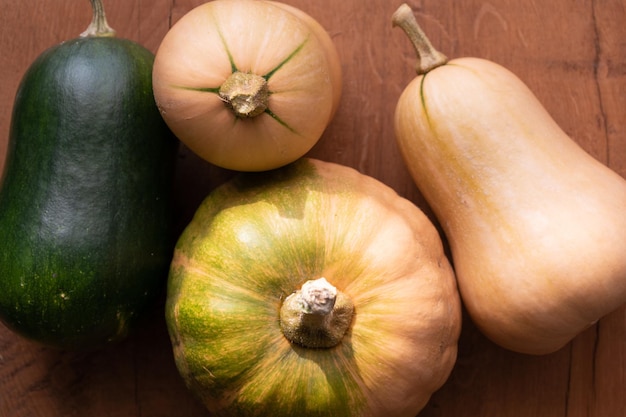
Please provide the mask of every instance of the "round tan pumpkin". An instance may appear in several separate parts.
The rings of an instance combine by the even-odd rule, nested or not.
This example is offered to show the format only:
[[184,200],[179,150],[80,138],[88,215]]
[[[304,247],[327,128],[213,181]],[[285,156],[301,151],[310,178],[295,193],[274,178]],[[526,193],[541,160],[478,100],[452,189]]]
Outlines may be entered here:
[[183,143],[202,158],[224,168],[242,171],[260,171],[276,168],[294,161],[305,154],[317,143],[337,110],[341,93],[341,68],[337,52],[330,36],[318,22],[300,9],[277,2],[257,0],[214,0],[196,7],[183,16],[166,34],[156,54],[153,73],[153,87],[156,102],[166,123]]

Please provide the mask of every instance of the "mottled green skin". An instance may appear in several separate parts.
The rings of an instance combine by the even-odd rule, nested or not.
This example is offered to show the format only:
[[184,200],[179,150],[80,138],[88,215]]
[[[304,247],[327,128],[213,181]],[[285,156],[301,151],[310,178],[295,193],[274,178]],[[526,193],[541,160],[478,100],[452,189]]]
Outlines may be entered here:
[[77,38],[52,47],[39,56],[24,76],[17,93],[13,111],[8,153],[0,191],[0,319],[14,331],[44,344],[65,348],[94,348],[123,338],[165,283],[172,248],[171,239],[170,191],[177,143],[162,120],[154,102],[151,85],[153,53],[131,41],[113,38]]
[[[271,172],[242,174],[210,193],[178,241],[170,272],[166,310],[166,317],[178,368],[188,386],[199,396],[213,415],[221,417],[358,417],[414,417],[431,395],[444,381],[453,365],[460,323],[460,304],[453,276],[436,231],[420,210],[378,181],[340,165],[305,159]],[[280,331],[279,310],[283,299],[301,287],[305,281],[323,276],[351,299],[356,307],[352,325],[338,346],[328,349],[308,349],[290,343]]]

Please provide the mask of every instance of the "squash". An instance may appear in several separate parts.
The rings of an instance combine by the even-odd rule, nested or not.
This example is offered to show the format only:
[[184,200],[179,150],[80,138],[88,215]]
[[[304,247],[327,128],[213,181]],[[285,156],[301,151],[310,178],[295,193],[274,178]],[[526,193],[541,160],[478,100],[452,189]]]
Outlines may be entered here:
[[419,55],[418,75],[401,94],[395,112],[395,130],[397,141],[413,179],[436,215],[450,244],[453,262],[463,302],[476,325],[494,342],[510,350],[531,354],[547,354],[560,349],[581,332],[626,302],[626,187],[624,179],[588,154],[562,131],[526,85],[508,70],[488,60],[473,58],[448,59],[434,49],[417,24],[410,8],[405,4],[394,13],[393,22],[409,34]]
[[82,36],[52,47],[40,55],[30,66],[19,85],[13,109],[8,152],[0,190],[0,319],[11,329],[21,335],[46,345],[70,349],[91,349],[122,340],[164,289],[173,248],[170,188],[172,181],[177,142],[163,121],[154,101],[151,86],[152,53],[134,42],[114,37],[114,31],[108,27],[100,0],[93,0],[94,20]]
[[166,305],[166,318],[178,369],[185,382],[215,416],[247,416],[300,417],[322,416],[414,417],[447,378],[455,362],[461,322],[460,301],[454,276],[437,231],[422,211],[381,182],[342,165],[304,158],[279,169],[260,173],[240,173],[208,195],[178,241],[170,271]]
[[277,168],[292,162],[306,153],[317,143],[338,108],[341,92],[341,67],[337,52],[331,38],[320,24],[302,10],[278,2],[250,0],[214,0],[196,7],[183,16],[166,34],[156,54],[153,78],[155,98],[165,120],[177,137],[192,151],[207,161],[223,168],[241,171],[259,171]]

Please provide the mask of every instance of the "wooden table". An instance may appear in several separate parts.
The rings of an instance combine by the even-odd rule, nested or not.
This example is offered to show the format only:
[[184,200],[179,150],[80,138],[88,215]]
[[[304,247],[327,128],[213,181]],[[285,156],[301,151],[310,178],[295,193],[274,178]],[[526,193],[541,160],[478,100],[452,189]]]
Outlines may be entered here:
[[[595,157],[626,177],[626,0],[583,1],[557,0],[462,0],[415,0],[410,3],[434,45],[450,57],[475,56],[491,59],[511,69],[529,85],[563,129]],[[606,317],[557,353],[538,357],[515,354],[491,344],[465,318],[457,364],[447,384],[434,395],[420,417],[626,417],[626,309],[622,308]],[[16,336],[0,325],[0,417],[199,417],[208,415],[184,387],[174,366],[160,303],[131,338],[114,348],[94,353],[69,353],[43,348]],[[344,90],[340,110],[311,156],[352,166],[383,181],[431,214],[405,169],[393,139],[392,116],[398,95],[414,75],[414,53],[402,31],[391,28],[390,17],[401,1],[377,0],[285,0],[314,16],[331,33],[341,56],[344,73]],[[0,157],[4,159],[12,102],[20,77],[34,58],[47,47],[80,34],[91,18],[88,0],[0,0]],[[121,36],[136,40],[155,52],[168,27],[202,0],[105,0],[109,21]],[[177,222],[182,229],[201,199],[230,173],[205,164],[183,148],[180,153],[177,181]]]

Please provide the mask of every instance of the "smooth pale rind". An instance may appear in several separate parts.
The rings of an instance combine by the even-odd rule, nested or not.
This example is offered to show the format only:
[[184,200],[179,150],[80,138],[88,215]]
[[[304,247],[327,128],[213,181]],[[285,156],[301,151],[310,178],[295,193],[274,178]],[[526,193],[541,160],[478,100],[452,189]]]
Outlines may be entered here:
[[[165,36],[156,55],[153,76],[155,98],[165,121],[182,142],[201,157],[218,166],[243,171],[258,171],[272,169],[286,164],[305,154],[319,139],[327,126],[336,107],[339,93],[336,88],[340,77],[336,72],[337,63],[329,64],[328,44],[321,42],[318,30],[292,12],[271,2],[244,0],[217,0],[200,5],[183,16]],[[237,118],[215,93],[206,89],[218,89],[233,72],[233,64],[238,71],[267,76],[270,94],[268,111],[251,119]]]
[[[166,312],[178,367],[183,377],[215,416],[271,415],[276,417],[303,416],[414,417],[449,375],[455,361],[461,320],[460,303],[453,272],[443,252],[441,240],[434,226],[418,208],[381,183],[350,168],[305,158],[278,171],[241,177],[217,189],[205,200],[178,242],[171,268]],[[322,276],[353,300],[355,315],[351,328],[338,346],[330,349],[308,349],[289,343],[281,332],[278,320],[282,300],[301,287],[304,282]]]
[[626,215],[626,182],[617,174],[593,158],[563,132],[525,84],[509,71],[490,61],[474,58],[460,58],[414,79],[400,97],[395,114],[396,137],[413,178],[437,216],[449,241],[462,298],[473,320],[490,339],[509,349],[525,353],[542,354],[556,351],[589,326],[626,301]]
[[271,3],[288,11],[306,23],[311,29],[323,46],[330,69],[332,88],[333,86],[333,105],[331,113],[331,119],[335,114],[339,106],[341,95],[343,89],[342,82],[342,70],[340,57],[333,41],[329,34],[319,22],[302,10],[290,5],[276,1],[268,1]]

